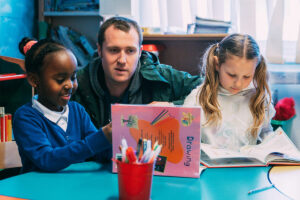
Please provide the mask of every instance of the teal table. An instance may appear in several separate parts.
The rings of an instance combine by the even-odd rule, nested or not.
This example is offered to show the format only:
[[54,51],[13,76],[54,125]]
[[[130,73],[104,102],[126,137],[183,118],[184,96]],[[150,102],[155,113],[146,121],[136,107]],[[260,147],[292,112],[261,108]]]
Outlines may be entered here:
[[[103,165],[93,162],[86,162],[72,165],[64,170],[56,173],[49,173],[33,172],[17,176],[0,181],[0,194],[10,196],[36,200],[57,200],[61,199],[66,200],[70,199],[75,200],[95,199],[102,200],[114,200],[118,199],[118,180],[117,174],[111,173],[111,166],[107,165]],[[166,177],[158,176],[154,176],[153,180],[151,200],[162,199],[183,199],[224,200],[228,199],[232,200],[257,199],[271,200],[278,199],[287,199],[283,195],[274,188],[250,195],[248,195],[248,191],[252,189],[270,185],[267,175],[270,167],[251,167],[247,168],[223,168],[207,169],[202,172],[200,179],[194,178]]]

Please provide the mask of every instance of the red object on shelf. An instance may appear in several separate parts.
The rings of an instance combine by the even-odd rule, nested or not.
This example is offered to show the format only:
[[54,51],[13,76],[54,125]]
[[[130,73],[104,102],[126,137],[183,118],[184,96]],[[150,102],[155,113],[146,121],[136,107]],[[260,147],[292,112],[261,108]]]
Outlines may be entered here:
[[143,44],[142,49],[146,51],[151,52],[157,55],[158,57],[159,52],[163,50],[165,48],[161,45],[155,44]]
[[9,80],[19,79],[26,78],[26,74],[0,74],[0,81],[4,81]]

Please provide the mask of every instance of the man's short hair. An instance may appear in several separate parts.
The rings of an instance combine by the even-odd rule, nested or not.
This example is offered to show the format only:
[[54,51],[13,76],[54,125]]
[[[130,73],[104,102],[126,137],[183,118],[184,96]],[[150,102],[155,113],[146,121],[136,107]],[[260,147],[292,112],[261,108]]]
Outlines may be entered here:
[[140,27],[137,23],[136,21],[123,17],[112,17],[107,20],[100,26],[98,34],[98,43],[102,48],[102,45],[105,40],[105,32],[109,27],[113,25],[114,27],[115,28],[125,32],[129,32],[132,27],[137,31],[139,38],[139,45],[141,46],[143,41],[143,37],[141,28]]

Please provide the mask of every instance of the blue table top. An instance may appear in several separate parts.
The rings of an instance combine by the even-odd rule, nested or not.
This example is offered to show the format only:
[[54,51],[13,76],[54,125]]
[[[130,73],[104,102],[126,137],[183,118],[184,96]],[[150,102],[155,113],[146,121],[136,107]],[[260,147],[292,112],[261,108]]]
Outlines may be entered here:
[[[86,162],[84,163],[74,164],[62,171],[54,173],[49,173],[33,172],[17,176],[0,181],[0,194],[3,195],[36,200],[70,199],[74,200],[79,199],[107,199],[111,200],[118,199],[118,179],[117,174],[111,173],[111,165],[103,165],[93,162]],[[270,185],[267,175],[270,167],[247,167],[243,168],[217,168],[204,170],[199,178],[166,177],[160,176],[153,176],[151,200],[162,199],[203,199],[207,200],[230,199],[287,199],[279,192],[273,188],[250,195],[248,195],[248,191],[257,188]]]

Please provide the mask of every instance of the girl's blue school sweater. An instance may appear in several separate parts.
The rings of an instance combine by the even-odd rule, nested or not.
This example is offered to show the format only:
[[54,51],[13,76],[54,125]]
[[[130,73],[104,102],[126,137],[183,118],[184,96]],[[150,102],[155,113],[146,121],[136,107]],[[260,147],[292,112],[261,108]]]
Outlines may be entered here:
[[85,110],[80,104],[72,101],[68,103],[69,109],[68,126],[66,132],[57,125],[46,118],[38,111],[32,107],[32,103],[28,103],[19,108],[14,115],[13,124],[13,133],[19,149],[19,153],[22,161],[22,172],[37,171],[48,171],[52,172],[61,170],[74,163],[82,162],[86,159],[98,155],[98,159],[103,155],[107,154],[111,155],[111,145],[100,128],[98,131],[92,123],[89,116]]

